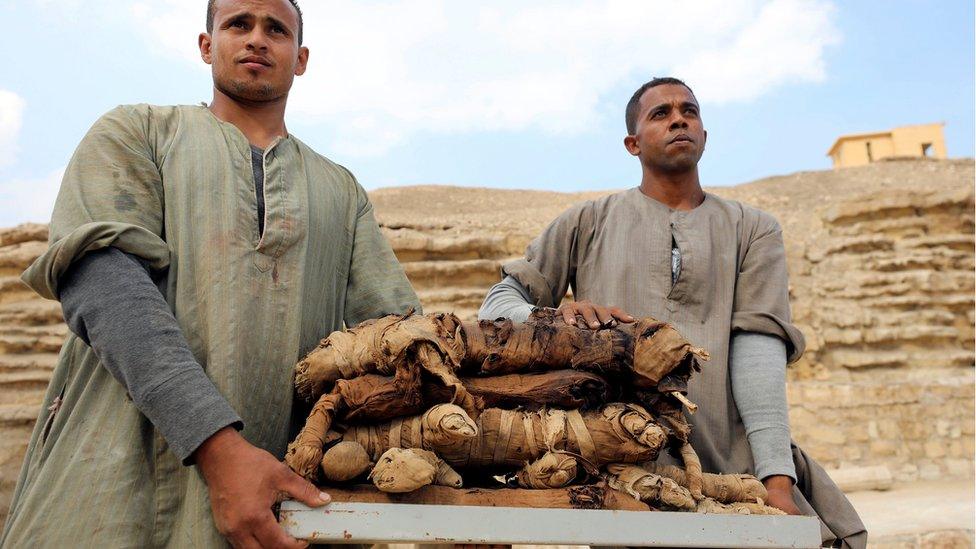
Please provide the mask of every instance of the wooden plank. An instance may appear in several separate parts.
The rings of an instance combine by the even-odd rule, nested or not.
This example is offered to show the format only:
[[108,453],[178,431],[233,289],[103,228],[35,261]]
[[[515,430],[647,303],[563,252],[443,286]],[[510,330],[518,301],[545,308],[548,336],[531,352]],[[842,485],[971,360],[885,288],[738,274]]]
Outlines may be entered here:
[[582,486],[559,489],[538,490],[516,489],[455,488],[429,485],[409,493],[396,494],[381,492],[371,485],[355,485],[341,488],[328,486],[322,488],[332,497],[333,502],[424,504],[467,506],[552,508],[626,510],[631,511],[650,511],[650,507],[627,494],[598,485]]

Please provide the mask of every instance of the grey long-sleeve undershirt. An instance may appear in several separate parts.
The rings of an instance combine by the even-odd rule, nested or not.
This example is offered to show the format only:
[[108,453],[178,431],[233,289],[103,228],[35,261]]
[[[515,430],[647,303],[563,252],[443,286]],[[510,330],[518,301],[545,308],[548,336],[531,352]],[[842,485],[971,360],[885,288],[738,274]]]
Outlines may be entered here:
[[786,394],[786,368],[787,356],[785,342],[776,336],[752,332],[735,332],[731,340],[729,366],[733,397],[742,419],[753,456],[756,476],[761,479],[775,475],[786,475],[796,481],[795,467],[792,458],[791,441]]
[[515,322],[525,322],[535,307],[530,294],[520,283],[511,276],[506,276],[503,280],[490,288],[478,313],[479,319],[487,319],[508,318]]
[[[756,476],[761,479],[775,475],[785,475],[796,479],[790,444],[790,434],[785,389],[786,345],[779,337],[749,332],[737,332],[732,335],[729,366],[733,397],[743,421],[749,443],[753,453]],[[533,310],[532,299],[527,290],[510,275],[489,290],[479,311],[479,319],[509,318],[517,322],[524,322]]]
[[77,261],[62,279],[60,298],[65,319],[70,329],[92,348],[99,360],[126,389],[137,407],[156,427],[183,463],[190,464],[190,457],[200,444],[221,428],[232,425],[239,429],[243,428],[242,420],[222,396],[196,360],[165,299],[151,279],[148,271],[137,258],[110,247],[87,254]]
[[258,235],[263,235],[264,229],[264,221],[266,205],[264,194],[264,167],[263,160],[264,150],[252,144],[251,149],[252,170],[254,175],[254,179],[257,211],[257,219],[259,231]]

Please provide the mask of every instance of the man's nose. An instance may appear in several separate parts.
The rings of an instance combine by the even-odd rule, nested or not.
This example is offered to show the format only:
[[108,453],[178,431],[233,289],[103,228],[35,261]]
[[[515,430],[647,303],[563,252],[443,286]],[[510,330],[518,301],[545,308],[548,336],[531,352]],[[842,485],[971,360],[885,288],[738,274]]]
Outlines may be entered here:
[[266,38],[262,30],[257,26],[248,34],[247,41],[247,50],[267,50],[267,43]]
[[669,126],[670,130],[684,129],[688,128],[688,123],[684,116],[679,113],[674,115]]

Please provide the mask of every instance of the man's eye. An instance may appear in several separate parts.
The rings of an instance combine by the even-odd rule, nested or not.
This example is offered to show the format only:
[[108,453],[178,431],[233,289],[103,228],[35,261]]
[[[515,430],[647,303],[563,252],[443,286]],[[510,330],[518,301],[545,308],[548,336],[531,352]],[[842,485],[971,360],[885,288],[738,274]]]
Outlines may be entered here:
[[652,114],[652,118],[659,118],[663,116],[664,116],[664,111],[657,111]]
[[273,26],[270,30],[274,33],[285,33],[285,29],[279,26]]
[[243,28],[247,25],[242,21],[235,21],[230,23],[229,27]]

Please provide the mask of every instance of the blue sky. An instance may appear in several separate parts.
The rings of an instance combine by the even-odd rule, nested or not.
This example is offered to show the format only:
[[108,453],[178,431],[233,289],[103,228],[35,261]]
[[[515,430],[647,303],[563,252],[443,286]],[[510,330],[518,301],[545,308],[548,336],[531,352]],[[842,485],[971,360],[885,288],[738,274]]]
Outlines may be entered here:
[[[701,171],[704,185],[732,185],[772,175],[830,167],[826,151],[839,134],[943,121],[950,157],[974,157],[974,14],[972,1],[711,0],[692,3],[631,0],[473,3],[430,0],[347,1],[305,0],[306,43],[311,49],[309,73],[295,81],[287,119],[289,130],[322,153],[350,168],[368,189],[395,185],[436,184],[572,191],[631,187],[639,181],[638,164],[622,149],[624,106],[633,89],[652,76],[673,75],[684,78],[698,94],[709,139]],[[195,55],[196,36],[203,24],[205,0],[104,1],[58,0],[0,0],[8,67],[0,76],[0,226],[48,219],[61,172],[79,139],[99,115],[120,103],[196,103],[211,98],[209,70]]]

